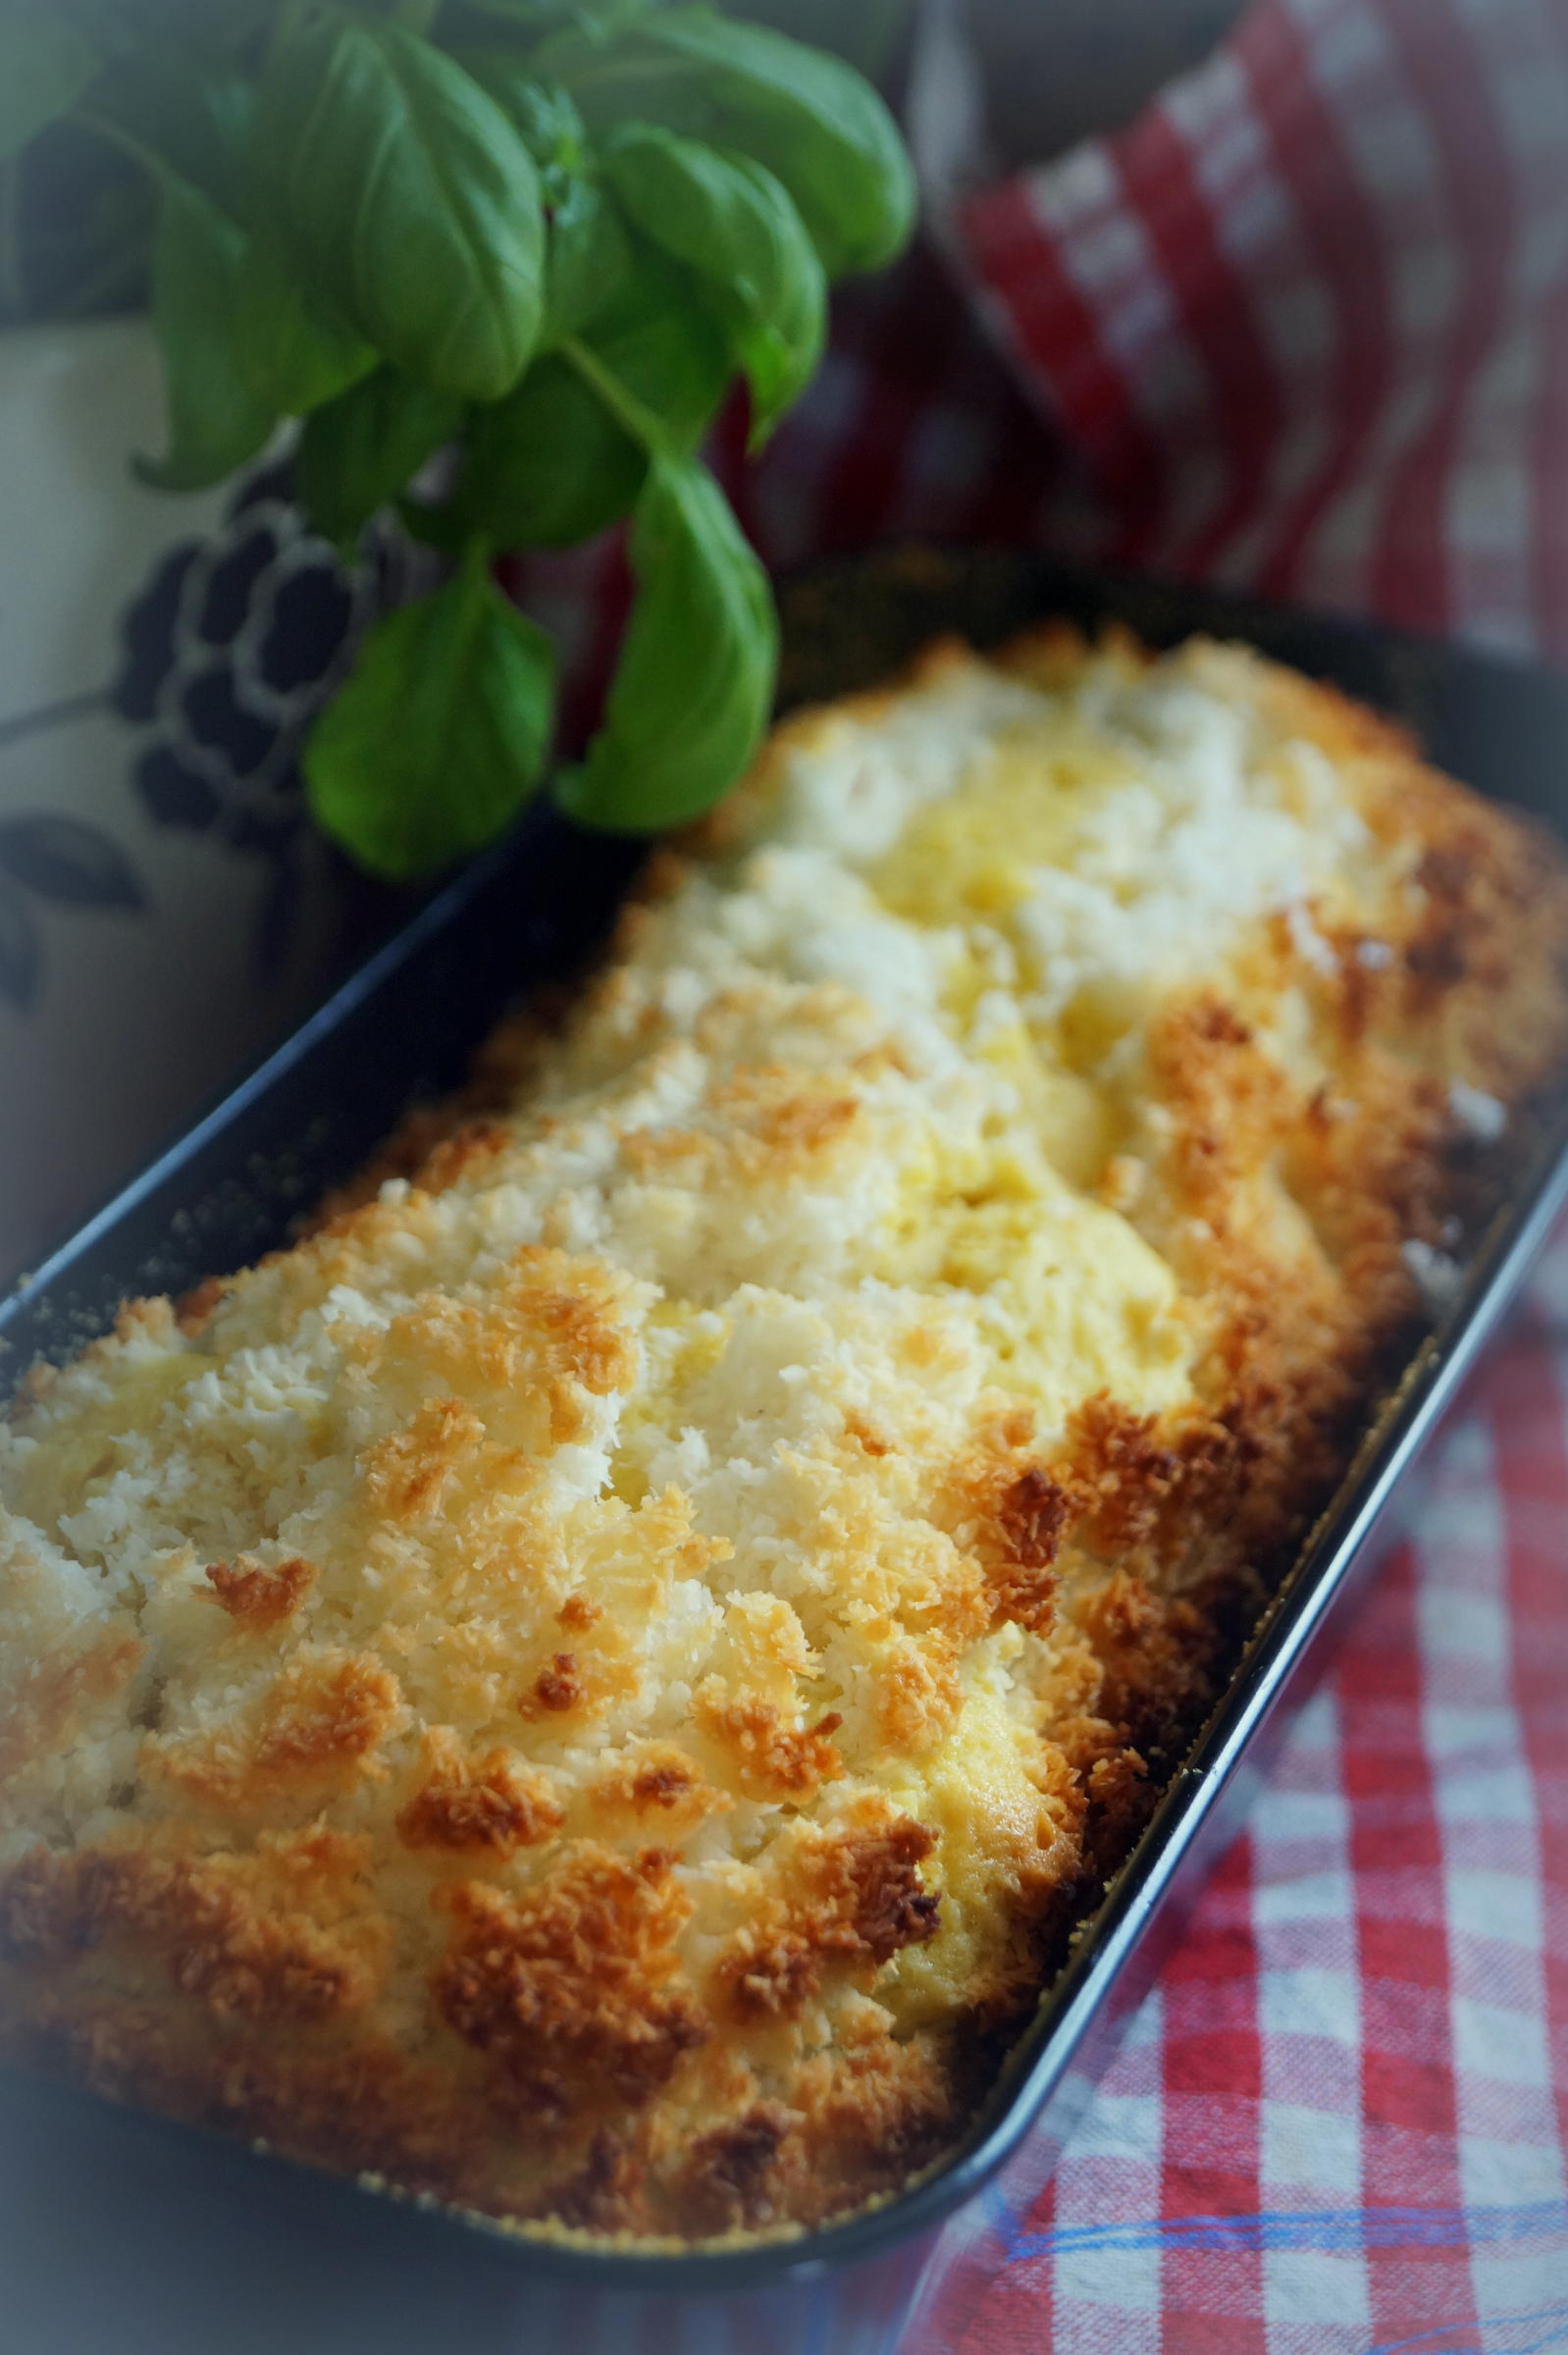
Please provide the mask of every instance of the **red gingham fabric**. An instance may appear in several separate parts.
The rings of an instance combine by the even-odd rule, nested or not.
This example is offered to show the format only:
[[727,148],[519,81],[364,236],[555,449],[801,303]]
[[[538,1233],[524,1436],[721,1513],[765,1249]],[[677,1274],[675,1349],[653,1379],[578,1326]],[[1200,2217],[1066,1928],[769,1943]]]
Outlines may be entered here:
[[[715,461],[771,564],[905,533],[1028,541],[1568,658],[1568,0],[1256,0],[1226,46],[1120,133],[971,196],[942,224],[946,269],[929,252],[841,299],[824,375],[755,473],[741,469],[737,420]],[[1568,1236],[1447,1437],[1412,1538],[1372,1593],[1338,1666],[1302,1713],[1245,1837],[1232,1849],[1051,2181],[1037,2153],[943,2240],[901,2355],[1544,2355],[1568,2340]],[[626,605],[614,549],[518,569],[517,588],[572,647],[576,725],[588,717]]]
[[1097,497],[1104,550],[1128,563],[1239,583],[1516,649],[1568,646],[1568,14],[1562,0],[1262,0],[1213,61],[1175,86],[1125,132],[976,196],[962,210],[957,238],[979,304],[1040,404],[1084,462]]

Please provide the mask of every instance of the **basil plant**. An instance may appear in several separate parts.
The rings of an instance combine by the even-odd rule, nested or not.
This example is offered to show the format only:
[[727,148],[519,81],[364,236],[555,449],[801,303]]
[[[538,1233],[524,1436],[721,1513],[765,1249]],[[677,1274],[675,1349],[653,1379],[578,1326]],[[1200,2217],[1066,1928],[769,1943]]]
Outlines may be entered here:
[[[734,379],[744,377],[758,446],[810,383],[823,349],[828,283],[887,263],[910,236],[915,200],[910,163],[882,99],[850,64],[761,24],[654,0],[0,0],[0,164],[9,207],[42,136],[64,125],[108,145],[136,172],[151,309],[166,378],[167,445],[144,478],[175,490],[213,485],[255,456],[286,418],[299,419],[296,489],[318,528],[347,550],[384,507],[451,558],[442,587],[381,621],[308,739],[303,765],[314,815],[361,864],[388,879],[417,878],[497,836],[542,781],[554,729],[555,650],[495,584],[493,558],[506,550],[569,548],[626,519],[637,593],[601,726],[580,765],[556,775],[557,798],[588,825],[650,831],[696,815],[741,773],[766,725],[776,672],[777,621],[766,578],[699,452]],[[440,496],[415,494],[435,452],[445,451]]]

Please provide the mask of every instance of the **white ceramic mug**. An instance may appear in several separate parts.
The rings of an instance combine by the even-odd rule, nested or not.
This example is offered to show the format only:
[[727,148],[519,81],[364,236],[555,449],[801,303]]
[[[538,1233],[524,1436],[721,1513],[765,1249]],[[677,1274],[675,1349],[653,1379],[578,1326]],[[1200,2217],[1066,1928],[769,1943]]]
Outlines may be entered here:
[[340,874],[301,814],[296,757],[300,734],[374,610],[407,591],[405,554],[383,542],[347,576],[289,504],[276,456],[225,491],[174,497],[138,484],[130,457],[162,446],[158,361],[144,321],[127,319],[0,335],[0,1282],[30,1264],[231,1073],[319,996],[334,965],[340,931]]

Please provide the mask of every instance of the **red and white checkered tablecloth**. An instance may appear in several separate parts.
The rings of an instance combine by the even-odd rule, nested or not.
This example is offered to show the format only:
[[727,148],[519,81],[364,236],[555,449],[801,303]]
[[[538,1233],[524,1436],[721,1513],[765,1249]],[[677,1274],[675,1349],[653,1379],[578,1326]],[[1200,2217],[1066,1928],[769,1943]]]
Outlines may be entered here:
[[[842,300],[820,383],[750,477],[731,434],[718,459],[753,535],[774,564],[905,532],[1030,541],[1568,658],[1568,0],[1255,0],[1228,44],[1119,133],[941,209],[940,246]],[[1568,1234],[1445,1439],[1416,1530],[1364,1607],[1350,1648],[1298,1720],[1269,1789],[1131,2030],[1052,2181],[1023,2166],[944,2242],[903,2355],[1540,2355],[1568,2348]],[[620,557],[603,551],[527,568],[518,585],[575,648],[585,712],[625,610]]]

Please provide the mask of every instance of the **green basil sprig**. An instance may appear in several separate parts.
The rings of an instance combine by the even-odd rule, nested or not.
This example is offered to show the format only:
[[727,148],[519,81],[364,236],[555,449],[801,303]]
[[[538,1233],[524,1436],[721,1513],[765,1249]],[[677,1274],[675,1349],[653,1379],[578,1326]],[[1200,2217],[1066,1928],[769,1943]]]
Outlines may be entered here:
[[636,260],[627,228],[606,190],[591,178],[571,177],[550,209],[548,236],[546,337],[553,341],[589,326],[629,280]]
[[711,284],[715,303],[733,323],[734,351],[752,386],[754,442],[762,440],[814,375],[826,337],[826,276],[799,212],[782,183],[762,165],[651,126],[633,125],[605,145],[605,169],[611,187],[646,235]]
[[466,441],[462,468],[450,507],[456,533],[426,533],[440,544],[488,527],[501,546],[566,549],[594,536],[631,512],[646,473],[646,454],[567,359],[553,353],[540,360],[506,400],[478,412]]
[[828,280],[889,260],[911,232],[915,192],[908,158],[881,98],[844,60],[712,8],[640,0],[0,0],[0,164],[15,189],[32,137],[53,122],[108,139],[151,178],[157,222],[146,255],[166,383],[167,449],[143,475],[176,490],[221,481],[295,419],[294,487],[318,529],[350,552],[369,519],[388,506],[453,562],[445,584],[372,627],[305,749],[309,803],[320,824],[375,873],[407,880],[479,847],[508,823],[545,775],[554,721],[554,655],[492,577],[498,550],[570,547],[628,519],[636,598],[599,733],[555,791],[573,816],[597,826],[644,832],[695,816],[740,774],[767,723],[778,651],[767,579],[699,452],[737,376],[747,385],[754,444],[770,434],[809,383],[823,349]]
[[518,611],[494,582],[483,543],[475,541],[454,577],[431,595],[392,612],[371,634],[355,669],[312,731],[304,761],[312,811],[327,831],[351,846],[362,864],[388,880],[406,881],[485,844],[504,827],[541,771],[552,730],[555,657],[549,639]]
[[338,396],[379,365],[375,346],[337,320],[298,281],[279,245],[263,231],[248,237],[239,275],[235,336],[237,360],[259,395],[269,403],[273,416],[303,415]]
[[569,89],[589,126],[603,130],[627,118],[646,120],[731,145],[771,170],[790,191],[831,275],[876,268],[895,256],[913,228],[916,200],[912,166],[892,119],[871,85],[843,61],[760,26],[729,22],[704,8],[677,8],[643,16],[621,40],[606,43],[581,31],[559,36],[541,53],[540,66]]
[[396,497],[409,478],[455,433],[463,416],[463,404],[449,393],[434,391],[384,364],[312,412],[305,420],[294,466],[298,492],[317,526],[332,539],[351,548],[362,528],[378,510]]
[[712,477],[692,457],[654,456],[635,515],[629,553],[640,590],[607,702],[604,721],[580,768],[564,772],[556,792],[570,815],[598,827],[640,833],[685,822],[706,809],[751,760],[767,723],[777,669],[777,620],[767,579]]
[[309,288],[404,372],[438,391],[479,400],[498,398],[516,382],[534,347],[543,308],[544,227],[536,167],[519,131],[497,104],[453,60],[397,25],[325,15],[277,47],[264,78],[256,138],[257,203]]

